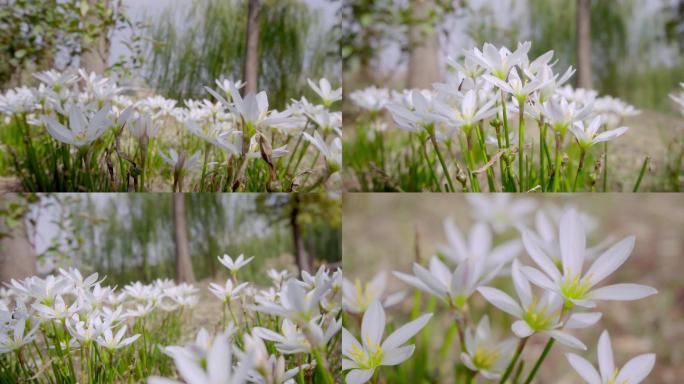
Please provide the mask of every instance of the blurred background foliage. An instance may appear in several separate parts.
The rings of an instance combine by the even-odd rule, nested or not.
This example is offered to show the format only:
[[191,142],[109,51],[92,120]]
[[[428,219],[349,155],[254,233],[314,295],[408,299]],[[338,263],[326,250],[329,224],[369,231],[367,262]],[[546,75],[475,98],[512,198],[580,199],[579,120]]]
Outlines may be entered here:
[[[87,273],[96,271],[107,276],[108,284],[124,284],[134,280],[148,281],[175,275],[175,258],[173,234],[172,194],[59,194],[55,195],[41,195],[40,203],[34,205],[32,216],[35,223],[35,247],[38,254],[39,272],[48,273],[57,267],[74,266]],[[263,203],[261,194],[228,194],[199,193],[185,195],[189,251],[195,276],[199,280],[215,277],[225,271],[215,257],[225,254],[235,257],[241,254],[256,257],[244,270],[243,278],[263,283],[268,279],[264,272],[268,268],[285,268],[295,271],[294,248],[290,223],[286,220],[272,220],[289,213],[284,207]],[[301,195],[309,207],[308,213],[299,217],[305,250],[315,267],[322,262],[337,263],[341,260],[340,198],[332,194]],[[290,200],[294,194],[271,196]]]
[[[180,99],[189,98],[203,98],[207,96],[202,86],[214,87],[214,80],[223,77],[237,79],[242,71],[246,29],[247,9],[245,0],[194,0],[190,6],[181,5],[182,9],[174,6],[167,8],[161,18],[150,20],[150,52],[145,76],[151,86],[167,97]],[[265,0],[260,15],[259,56],[259,88],[268,91],[269,99],[275,107],[282,108],[292,98],[298,98],[304,92],[310,99],[313,95],[306,85],[306,79],[325,77],[338,84],[341,70],[337,48],[338,29],[320,24],[321,17],[304,2],[293,0]]]
[[[384,86],[406,86],[403,78],[396,78],[406,71],[411,50],[416,48],[410,43],[409,30],[419,27],[438,33],[440,62],[443,70],[447,54],[459,57],[461,49],[489,42],[513,48],[520,41],[533,41],[531,57],[553,49],[556,53],[557,67],[560,72],[569,65],[576,65],[576,0],[429,0],[432,11],[419,17],[410,11],[414,1],[382,0],[378,1],[354,0],[345,3],[342,44],[346,88],[350,90],[364,86],[367,81]],[[639,107],[671,113],[677,112],[666,95],[678,88],[678,83],[684,81],[684,0],[590,0],[592,63],[594,86],[600,93],[617,96]]]

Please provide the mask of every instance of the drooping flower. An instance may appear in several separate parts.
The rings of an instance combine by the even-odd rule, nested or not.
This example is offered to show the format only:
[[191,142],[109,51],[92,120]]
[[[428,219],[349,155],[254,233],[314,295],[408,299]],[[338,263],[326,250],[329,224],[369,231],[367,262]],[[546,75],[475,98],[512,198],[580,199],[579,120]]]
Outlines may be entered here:
[[571,365],[587,384],[639,384],[649,375],[655,365],[656,357],[654,353],[644,354],[640,355],[631,359],[619,370],[615,365],[609,332],[605,329],[600,336],[597,349],[599,370],[597,371],[592,364],[585,359],[573,353],[567,353],[566,357]]
[[583,266],[586,255],[586,234],[580,218],[574,209],[569,209],[563,215],[560,221],[559,232],[559,244],[561,256],[561,265],[560,269],[537,243],[537,240],[526,231],[523,231],[523,243],[529,255],[541,270],[531,267],[523,267],[523,272],[532,283],[542,288],[556,293],[563,297],[565,308],[571,308],[576,305],[589,308],[594,307],[597,300],[616,300],[620,301],[640,299],[658,293],[655,289],[647,286],[636,284],[616,284],[598,288],[593,288],[620,267],[630,255],[634,247],[635,238],[631,236],[623,239],[604,252],[592,265],[587,271],[583,273]]
[[344,381],[349,384],[361,384],[367,382],[373,375],[376,369],[383,365],[388,366],[397,365],[408,359],[414,353],[415,345],[403,345],[421,330],[431,318],[432,314],[425,314],[397,329],[383,341],[383,335],[386,323],[384,310],[379,301],[375,300],[369,306],[362,319],[360,343],[347,329],[343,328],[342,344],[342,370],[349,370]]

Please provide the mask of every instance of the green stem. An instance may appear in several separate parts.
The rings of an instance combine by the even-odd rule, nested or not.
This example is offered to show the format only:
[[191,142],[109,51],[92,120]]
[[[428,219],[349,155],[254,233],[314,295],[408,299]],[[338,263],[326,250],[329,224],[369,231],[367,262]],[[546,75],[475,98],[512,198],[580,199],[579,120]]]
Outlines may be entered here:
[[502,377],[499,382],[499,384],[504,384],[508,378],[511,374],[521,354],[527,343],[528,337],[527,337],[520,340],[518,346],[514,355],[508,365]]
[[579,179],[580,179],[584,164],[585,161],[586,151],[583,147],[580,150],[580,156],[579,163],[576,175],[573,183],[573,187],[572,191],[575,192],[576,190],[577,184]]
[[312,350],[316,361],[316,365],[319,371],[323,376],[325,384],[334,384],[334,380],[328,368],[328,363],[321,353],[318,348],[313,348]]
[[468,165],[468,177],[470,181],[471,189],[472,192],[480,192],[479,182],[476,175],[474,174],[475,168],[475,163],[473,155],[472,132],[472,127],[468,127],[470,128],[466,128],[466,139],[467,143],[466,158]]
[[[488,164],[490,160],[486,146],[486,143],[484,138],[484,134],[482,126],[482,123],[477,125],[477,134],[479,143],[486,163]],[[496,187],[495,183],[493,170],[489,166],[486,171],[488,182],[489,192],[496,192]]]
[[543,116],[540,122],[540,151],[539,155],[540,157],[540,165],[539,170],[540,184],[542,192],[546,191],[545,190],[545,175],[546,171],[545,166],[545,156],[544,151],[545,153],[546,137],[546,125]]
[[562,141],[560,132],[556,131],[555,134],[555,162],[553,180],[553,192],[558,192],[560,184],[560,175],[561,153],[561,143]]
[[510,142],[508,126],[507,110],[506,105],[505,95],[503,90],[501,90],[502,109],[503,117],[504,137],[506,145],[506,148],[510,148]]
[[603,192],[607,192],[608,180],[608,141],[604,141],[604,159],[603,180]]
[[555,342],[555,339],[550,338],[543,350],[542,353],[533,367],[532,371],[530,372],[525,381],[524,384],[530,384],[536,375],[541,365],[544,361],[549,353]]
[[524,172],[524,128],[525,130],[524,121],[524,111],[525,103],[524,99],[519,100],[520,109],[519,116],[518,151],[518,171],[520,183],[520,190],[522,191],[526,189],[526,186]]
[[450,189],[452,192],[456,192],[447,166],[444,158],[440,150],[434,133],[434,129],[429,131],[430,139],[434,147],[440,163],[442,167]]
[[650,160],[650,156],[647,156],[644,160],[637,180],[635,185],[633,189],[633,192],[638,192],[640,185],[646,170],[648,166],[648,164]]

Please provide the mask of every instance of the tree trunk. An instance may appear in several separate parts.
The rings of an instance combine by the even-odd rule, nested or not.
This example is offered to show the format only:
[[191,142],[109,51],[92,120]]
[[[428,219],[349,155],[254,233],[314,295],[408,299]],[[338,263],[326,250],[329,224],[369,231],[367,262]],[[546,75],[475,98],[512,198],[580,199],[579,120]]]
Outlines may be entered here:
[[[90,44],[82,46],[83,51],[80,60],[80,66],[85,69],[88,73],[93,72],[102,75],[107,68],[110,45],[110,42],[107,30],[101,30],[99,36]],[[88,0],[90,9],[86,18],[87,22],[96,23],[102,22],[94,14],[96,5],[99,3],[106,9],[108,9],[110,0]]]
[[[439,47],[438,36],[435,31],[429,31],[422,25],[411,25],[409,31],[409,58],[407,78],[407,84],[409,88],[431,88],[432,84],[440,80],[439,58]],[[424,20],[429,14],[434,4],[431,0],[411,0],[412,13],[417,20]]]
[[261,5],[259,0],[249,0],[245,50],[244,65],[243,73],[246,84],[243,90],[243,95],[251,93],[256,93],[258,89],[258,52],[259,30],[259,13]]
[[[6,217],[0,218],[0,260],[0,283],[8,282],[12,279],[22,279],[36,274],[37,258],[32,244],[29,240],[26,224],[23,217],[10,228],[7,224]],[[0,197],[3,208],[12,203],[18,202],[21,198],[14,194],[5,194]]]
[[291,196],[293,200],[292,209],[290,215],[290,222],[292,231],[295,260],[300,273],[300,277],[303,271],[311,272],[311,265],[302,239],[300,226],[298,222],[299,208],[299,197],[296,193]]
[[581,88],[592,89],[591,48],[590,19],[590,0],[577,0],[576,31],[577,66],[577,87]]
[[176,280],[178,283],[183,282],[194,282],[195,280],[188,247],[188,240],[186,219],[185,212],[185,203],[184,194],[180,193],[173,193],[173,207],[174,229],[174,236],[176,259]]

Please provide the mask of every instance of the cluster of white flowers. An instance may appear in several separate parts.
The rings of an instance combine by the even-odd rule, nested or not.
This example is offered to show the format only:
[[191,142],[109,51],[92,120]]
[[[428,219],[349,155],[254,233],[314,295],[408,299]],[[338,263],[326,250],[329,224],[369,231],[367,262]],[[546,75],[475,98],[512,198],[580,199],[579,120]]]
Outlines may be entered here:
[[[255,288],[251,282],[239,282],[238,271],[253,260],[242,255],[235,259],[225,255],[218,259],[230,272],[230,276],[223,285],[211,283],[209,289],[224,305],[224,325],[226,329],[212,340],[205,329],[200,330],[195,341],[185,346],[168,346],[165,351],[174,361],[181,377],[187,384],[214,383],[228,384],[245,383],[272,384],[295,384],[294,377],[301,373],[302,377],[311,377],[316,369],[320,370],[323,382],[332,384],[335,380],[331,371],[333,363],[326,356],[339,345],[339,334],[342,327],[340,297],[342,275],[341,270],[331,271],[323,265],[314,276],[304,271],[301,280],[295,278],[287,271],[269,270],[268,274],[273,284],[266,288]],[[150,384],[178,383],[168,379],[154,377],[149,380]],[[236,302],[242,307],[242,317],[238,318],[234,312]],[[228,322],[225,318],[225,309],[230,311],[232,320]]]
[[[241,96],[239,90],[245,83],[222,79],[215,81],[219,91],[204,87],[215,100],[185,100],[182,107],[178,102],[157,95],[145,97],[129,96],[133,90],[118,85],[114,79],[79,70],[75,73],[50,70],[33,75],[41,82],[37,87],[23,87],[10,90],[0,95],[0,112],[5,115],[7,125],[20,117],[30,125],[42,129],[59,142],[86,149],[100,142],[111,145],[121,157],[139,162],[143,173],[151,140],[158,138],[161,145],[154,147],[159,155],[174,171],[189,170],[198,164],[202,150],[198,144],[188,145],[187,133],[205,143],[205,161],[203,172],[209,167],[220,165],[221,159],[233,157],[260,158],[266,155],[271,159],[285,156],[303,148],[293,144],[299,141],[309,142],[326,161],[328,175],[341,169],[341,112],[331,110],[332,104],[341,99],[342,88],[333,89],[327,79],[321,79],[317,84],[309,79],[309,86],[320,97],[320,103],[311,103],[304,96],[299,100],[292,100],[284,111],[271,110],[266,92]],[[128,147],[119,145],[120,138],[130,138],[138,144],[144,156],[141,160],[135,159],[136,150],[126,154]],[[210,148],[216,148],[222,156],[214,158],[209,156]]]
[[[600,301],[628,301],[641,299],[657,293],[655,289],[643,285],[627,283],[598,286],[628,259],[634,247],[636,237],[630,236],[618,241],[602,241],[592,247],[587,247],[587,233],[595,230],[598,222],[590,216],[579,212],[573,207],[540,209],[531,199],[514,199],[509,195],[500,195],[490,198],[477,194],[468,196],[476,223],[466,237],[450,218],[444,222],[447,244],[439,246],[437,254],[431,257],[427,269],[419,263],[413,263],[413,274],[393,272],[398,279],[440,300],[455,314],[461,345],[461,363],[474,375],[506,382],[529,338],[536,334],[549,337],[548,350],[556,341],[568,347],[583,350],[588,348],[570,331],[591,327],[601,320],[602,314],[596,309]],[[363,315],[360,344],[345,328],[343,339],[344,369],[349,371],[345,382],[360,383],[368,381],[379,366],[398,364],[411,356],[414,347],[398,347],[417,333],[433,314],[427,314],[400,328],[381,345],[380,341],[385,325],[383,306],[388,307],[398,302],[389,298],[381,301],[386,289],[386,272],[381,272],[367,285],[345,281],[343,305],[346,313]],[[655,363],[655,354],[640,355],[618,370],[614,365],[608,335],[605,331],[598,343],[600,374],[584,359],[574,354],[567,354],[568,361],[589,384],[622,383],[638,384],[648,375]],[[476,326],[470,323],[473,307],[469,302],[477,292],[489,303],[513,317],[511,329],[514,338],[498,341],[492,331],[488,316],[484,313]],[[491,285],[500,278],[510,279],[517,298]],[[506,241],[494,246],[497,234],[507,234]],[[529,382],[536,373],[535,368],[525,382]],[[528,260],[534,263],[535,267],[525,265]],[[520,233],[512,241],[511,233]],[[584,263],[593,260],[588,269]],[[543,362],[545,354],[538,360]]]
[[170,312],[192,307],[197,303],[197,289],[187,284],[177,285],[169,280],[157,280],[148,286],[138,282],[127,285],[121,290],[108,286],[103,286],[96,273],[84,278],[77,269],[61,270],[59,275],[50,275],[44,278],[33,276],[20,281],[12,280],[7,289],[0,289],[0,352],[16,351],[36,339],[38,330],[53,323],[57,326],[62,326],[70,335],[68,348],[77,349],[87,347],[88,343],[95,342],[102,347],[111,350],[121,349],[139,339],[139,334],[124,337],[131,321],[143,318],[157,309],[164,312]]

